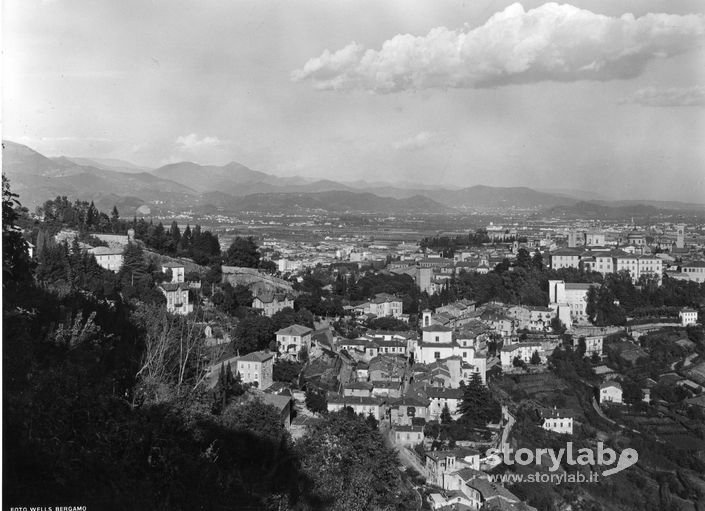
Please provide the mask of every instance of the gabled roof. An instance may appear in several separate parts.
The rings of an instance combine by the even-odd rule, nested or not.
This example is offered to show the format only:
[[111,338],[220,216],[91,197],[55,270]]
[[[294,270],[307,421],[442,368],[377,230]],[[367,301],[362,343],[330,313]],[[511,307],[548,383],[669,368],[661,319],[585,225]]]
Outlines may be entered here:
[[397,399],[390,399],[389,404],[393,407],[405,406],[422,407],[428,407],[430,403],[427,399],[425,401],[420,398],[415,397],[411,396],[404,396]]
[[597,287],[601,284],[595,283],[565,283],[565,289],[568,290],[588,290],[592,287]]
[[427,332],[452,332],[453,330],[452,328],[446,327],[442,325],[436,325],[438,324],[434,325],[431,325],[423,328],[422,331]]
[[580,250],[568,248],[563,248],[565,249],[560,249],[550,254],[552,256],[578,256],[582,255],[583,252]]
[[611,387],[618,388],[616,389],[622,390],[622,386],[617,382],[613,381],[607,381],[609,382],[605,382],[600,385],[600,389],[603,389]]
[[425,393],[432,399],[442,398],[449,399],[463,399],[464,393],[463,389],[458,388],[454,389],[445,387],[429,387],[424,389]]
[[683,262],[682,267],[687,267],[689,268],[694,267],[701,268],[705,267],[705,261],[691,261],[693,262],[684,263]]
[[276,335],[284,335],[301,336],[306,335],[314,331],[307,327],[295,324],[288,327],[282,329],[276,332]]
[[275,394],[264,393],[262,397],[262,401],[267,405],[273,406],[281,413],[292,400],[291,396],[286,396]]
[[161,264],[162,267],[171,268],[184,268],[185,266],[184,264],[175,262],[167,262]]
[[238,361],[251,362],[257,362],[261,363],[274,357],[274,352],[257,351],[245,355],[240,357]]
[[88,250],[93,254],[97,256],[102,255],[122,255],[124,251],[123,249],[118,249],[107,247],[103,247],[102,246],[98,247],[92,248]]
[[350,405],[369,405],[380,406],[383,402],[382,398],[362,396],[343,396],[336,393],[328,392],[327,401],[330,404],[343,404],[347,406]]

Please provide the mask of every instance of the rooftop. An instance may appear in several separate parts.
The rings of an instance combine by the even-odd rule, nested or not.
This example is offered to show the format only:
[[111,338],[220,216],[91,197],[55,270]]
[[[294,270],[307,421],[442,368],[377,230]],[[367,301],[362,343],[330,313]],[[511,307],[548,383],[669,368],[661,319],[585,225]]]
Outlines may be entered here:
[[301,336],[306,335],[314,331],[310,328],[296,324],[282,329],[276,332],[276,335],[282,335]]
[[119,249],[107,247],[96,247],[88,250],[95,255],[122,255],[124,251],[123,249]]
[[251,362],[257,362],[261,363],[274,357],[274,352],[257,351],[245,355],[240,357],[238,361]]

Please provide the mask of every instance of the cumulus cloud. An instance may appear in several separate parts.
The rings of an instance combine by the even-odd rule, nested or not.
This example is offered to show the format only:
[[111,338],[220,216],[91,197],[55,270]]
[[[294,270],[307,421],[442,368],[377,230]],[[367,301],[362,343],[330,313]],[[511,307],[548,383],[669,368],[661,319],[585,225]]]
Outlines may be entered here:
[[549,3],[527,11],[517,2],[494,15],[482,27],[451,30],[444,27],[433,28],[426,36],[397,35],[383,43],[379,50],[365,49],[363,45],[354,42],[335,52],[327,50],[291,74],[292,81],[310,81],[315,88],[325,90],[361,89],[381,93],[432,88],[475,88],[550,80],[560,81],[625,79],[640,75],[649,61],[685,52],[702,43],[705,35],[705,16],[699,14],[675,15],[650,13],[639,18],[626,14],[618,18],[598,14],[569,5]]
[[623,99],[620,103],[631,103],[654,107],[673,107],[696,106],[705,106],[705,86],[694,86],[690,87],[659,88],[651,87],[643,88],[638,90],[628,97]]
[[427,146],[432,140],[434,134],[424,131],[413,136],[396,142],[391,145],[398,150],[413,150],[420,149]]
[[195,152],[202,149],[215,148],[223,145],[225,143],[218,138],[209,136],[199,137],[195,132],[187,135],[177,137],[176,142],[177,149],[184,152]]

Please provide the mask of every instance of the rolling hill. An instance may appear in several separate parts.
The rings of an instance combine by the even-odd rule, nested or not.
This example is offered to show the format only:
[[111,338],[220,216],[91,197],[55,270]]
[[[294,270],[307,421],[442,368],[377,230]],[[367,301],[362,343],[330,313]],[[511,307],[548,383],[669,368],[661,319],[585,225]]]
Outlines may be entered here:
[[130,215],[141,205],[147,205],[154,211],[182,211],[186,209],[225,213],[251,211],[284,213],[310,211],[351,212],[370,212],[386,214],[450,214],[464,211],[503,210],[546,211],[554,216],[583,217],[653,216],[660,211],[695,211],[704,209],[703,205],[653,201],[599,201],[581,202],[578,193],[538,191],[527,187],[493,187],[480,185],[456,189],[444,189],[435,184],[424,187],[416,183],[369,183],[362,181],[343,183],[327,179],[318,180],[296,176],[282,177],[255,170],[236,162],[221,166],[183,162],[166,165],[151,171],[121,160],[74,157],[49,158],[21,144],[5,141],[3,145],[3,171],[10,179],[13,190],[20,194],[22,203],[31,209],[58,195],[94,201],[101,204],[121,204],[125,208],[124,215]]
[[[78,164],[67,158],[48,158],[25,146],[8,141],[3,141],[3,172],[10,180],[13,191],[20,195],[22,204],[31,209],[42,204],[47,200],[60,195],[75,199],[100,201],[104,196],[123,197],[132,197],[131,203],[138,199],[145,203],[157,201],[170,202],[187,200],[196,196],[196,192],[178,183],[160,178],[147,172],[131,173],[116,172]],[[123,214],[132,213],[126,210]]]

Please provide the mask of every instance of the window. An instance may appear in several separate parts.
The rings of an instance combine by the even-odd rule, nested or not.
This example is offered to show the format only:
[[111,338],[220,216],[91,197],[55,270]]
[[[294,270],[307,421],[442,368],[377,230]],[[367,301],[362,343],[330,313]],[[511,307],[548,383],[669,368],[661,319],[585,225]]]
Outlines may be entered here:
[[440,359],[440,352],[434,352],[434,358],[436,359]]
[[440,338],[439,336],[435,336],[435,342],[438,342],[436,343],[440,342]]

